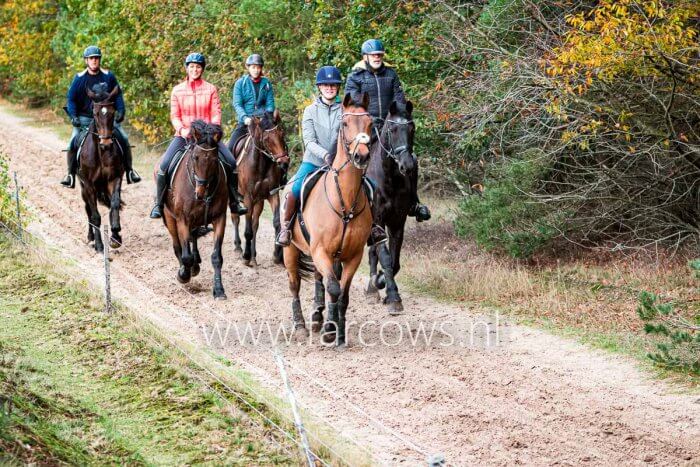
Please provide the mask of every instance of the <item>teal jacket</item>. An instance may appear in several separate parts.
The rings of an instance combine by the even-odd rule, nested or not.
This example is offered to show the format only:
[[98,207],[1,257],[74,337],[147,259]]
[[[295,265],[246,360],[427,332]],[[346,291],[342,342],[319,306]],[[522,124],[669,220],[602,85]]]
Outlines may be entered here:
[[256,100],[254,85],[249,75],[247,75],[237,80],[233,88],[233,104],[236,114],[238,123],[243,124],[245,117],[249,117],[261,111],[272,112],[275,110],[274,92],[271,84],[266,77],[262,77],[260,83],[259,94]]

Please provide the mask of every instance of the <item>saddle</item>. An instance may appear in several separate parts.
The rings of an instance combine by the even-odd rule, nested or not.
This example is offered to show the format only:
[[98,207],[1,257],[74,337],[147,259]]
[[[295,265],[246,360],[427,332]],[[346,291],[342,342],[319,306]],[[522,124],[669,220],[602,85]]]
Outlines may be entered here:
[[237,164],[239,164],[242,158],[246,151],[252,136],[248,134],[244,134],[236,140],[232,147],[232,153],[236,159]]
[[[322,178],[324,174],[330,171],[330,167],[326,166],[319,168],[305,177],[302,183],[299,205],[295,215],[298,219],[302,233],[307,243],[310,243],[310,235],[303,218],[303,211],[305,207],[305,203],[311,191],[317,182]],[[375,188],[370,179],[363,175],[362,179],[362,183],[365,193],[370,204],[370,209],[373,205],[374,195]],[[292,219],[291,224],[293,225],[295,219]]]
[[[176,152],[171,161],[171,162],[166,171],[166,178],[169,180],[168,187],[173,187],[173,180],[178,168],[184,157],[184,155],[192,146],[188,144]],[[227,182],[227,172],[221,159],[222,159],[219,152],[219,164],[220,164],[224,174],[224,182]]]

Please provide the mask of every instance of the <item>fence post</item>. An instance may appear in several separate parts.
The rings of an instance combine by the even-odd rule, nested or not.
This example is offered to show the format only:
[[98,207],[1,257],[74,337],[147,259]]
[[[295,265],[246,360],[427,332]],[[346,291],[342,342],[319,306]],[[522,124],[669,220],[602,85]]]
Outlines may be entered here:
[[105,306],[104,310],[107,314],[112,311],[111,296],[110,270],[109,257],[110,253],[109,232],[109,225],[105,223],[103,231],[102,237],[104,248],[103,250],[104,256],[105,284]]
[[16,212],[18,231],[19,240],[23,243],[24,242],[23,237],[23,230],[21,221],[20,198],[20,192],[17,175],[17,171],[14,171],[15,194],[16,208]]
[[314,454],[311,451],[303,424],[296,402],[294,394],[287,376],[283,358],[278,349],[275,349],[274,355],[282,378],[286,389],[287,396],[289,400],[292,410],[296,427],[299,433],[304,456],[309,466],[310,467],[314,467],[316,466]]

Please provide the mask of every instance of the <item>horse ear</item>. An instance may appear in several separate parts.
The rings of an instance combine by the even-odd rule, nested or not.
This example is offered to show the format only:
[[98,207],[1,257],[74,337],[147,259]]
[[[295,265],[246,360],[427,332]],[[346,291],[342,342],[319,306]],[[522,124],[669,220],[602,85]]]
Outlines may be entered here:
[[364,92],[362,96],[362,107],[366,110],[370,109],[369,108],[369,97],[368,93]]
[[193,124],[197,122],[193,122],[193,123],[190,128],[191,129],[191,133],[196,141],[200,141],[201,139],[201,134],[199,125]]
[[275,109],[273,113],[273,120],[276,124],[280,122],[281,116],[280,118],[280,113],[278,109]]
[[413,105],[411,101],[409,99],[406,104],[406,110],[408,115],[411,116],[412,114],[413,109]]
[[120,90],[119,86],[118,85],[114,87],[114,88],[109,94],[106,100],[112,100],[112,98],[116,97]]
[[218,144],[222,138],[223,134],[221,127],[217,127],[212,136],[215,142]]
[[395,115],[397,112],[397,102],[394,100],[393,100],[390,105],[389,112],[390,115]]
[[348,107],[352,101],[352,97],[350,93],[346,93],[343,100],[343,107]]

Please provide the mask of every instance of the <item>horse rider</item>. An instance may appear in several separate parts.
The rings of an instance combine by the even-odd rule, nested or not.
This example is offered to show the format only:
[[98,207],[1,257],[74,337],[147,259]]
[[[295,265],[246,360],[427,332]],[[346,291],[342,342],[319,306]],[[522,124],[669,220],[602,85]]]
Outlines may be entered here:
[[[74,76],[68,92],[66,110],[69,115],[73,128],[67,151],[67,162],[68,174],[59,182],[67,188],[75,188],[75,178],[78,168],[77,152],[79,143],[77,140],[82,128],[88,127],[93,122],[93,114],[92,101],[87,94],[88,89],[94,90],[96,86],[102,87],[105,92],[110,93],[118,84],[117,80],[113,73],[100,67],[102,54],[100,49],[96,46],[89,46],[84,50],[83,57],[87,68]],[[122,151],[127,183],[139,183],[142,179],[133,168],[131,147],[127,135],[121,125],[125,116],[125,105],[121,88],[115,99],[115,106],[116,110],[114,124],[117,141]]]
[[[175,155],[193,141],[193,136],[190,132],[191,123],[195,120],[200,119],[210,123],[220,125],[221,121],[221,107],[218,92],[216,87],[201,78],[206,65],[205,56],[199,53],[190,53],[185,60],[187,78],[173,88],[171,96],[170,111],[170,119],[175,131],[174,137],[161,159],[156,177],[156,191],[155,202],[150,214],[151,218],[162,218],[164,197],[168,184],[167,172]],[[229,202],[232,212],[242,215],[248,211],[241,203],[241,197],[238,193],[238,175],[236,171],[236,162],[233,156],[226,146],[220,141],[218,146],[220,159],[223,163],[226,172],[229,194]]]
[[[406,100],[402,85],[396,72],[384,63],[385,50],[382,41],[375,39],[371,39],[364,42],[361,48],[362,60],[355,64],[352,72],[347,78],[345,92],[360,95],[366,92],[370,97],[369,111],[374,121],[374,126],[373,142],[378,139],[390,106],[391,102],[395,100],[400,103],[405,104]],[[427,206],[420,203],[417,192],[417,169],[411,174],[413,202],[408,214],[420,222],[430,219],[431,214]]]
[[242,137],[248,134],[248,126],[253,116],[265,112],[274,112],[275,108],[274,92],[271,83],[263,74],[264,59],[258,54],[252,54],[246,59],[245,64],[247,71],[246,75],[238,79],[234,85],[232,102],[237,116],[237,125],[228,144],[229,151],[233,151],[235,143]]
[[[281,228],[275,243],[281,246],[288,246],[291,242],[291,220],[296,211],[298,202],[305,177],[320,167],[332,164],[337,148],[337,140],[342,120],[342,105],[338,96],[342,80],[340,70],[333,66],[323,66],[317,72],[316,79],[319,95],[313,102],[305,108],[302,121],[303,140],[305,149],[303,160],[294,177],[291,191],[287,194]],[[386,241],[386,235],[382,228],[373,224],[369,244],[371,245]]]

